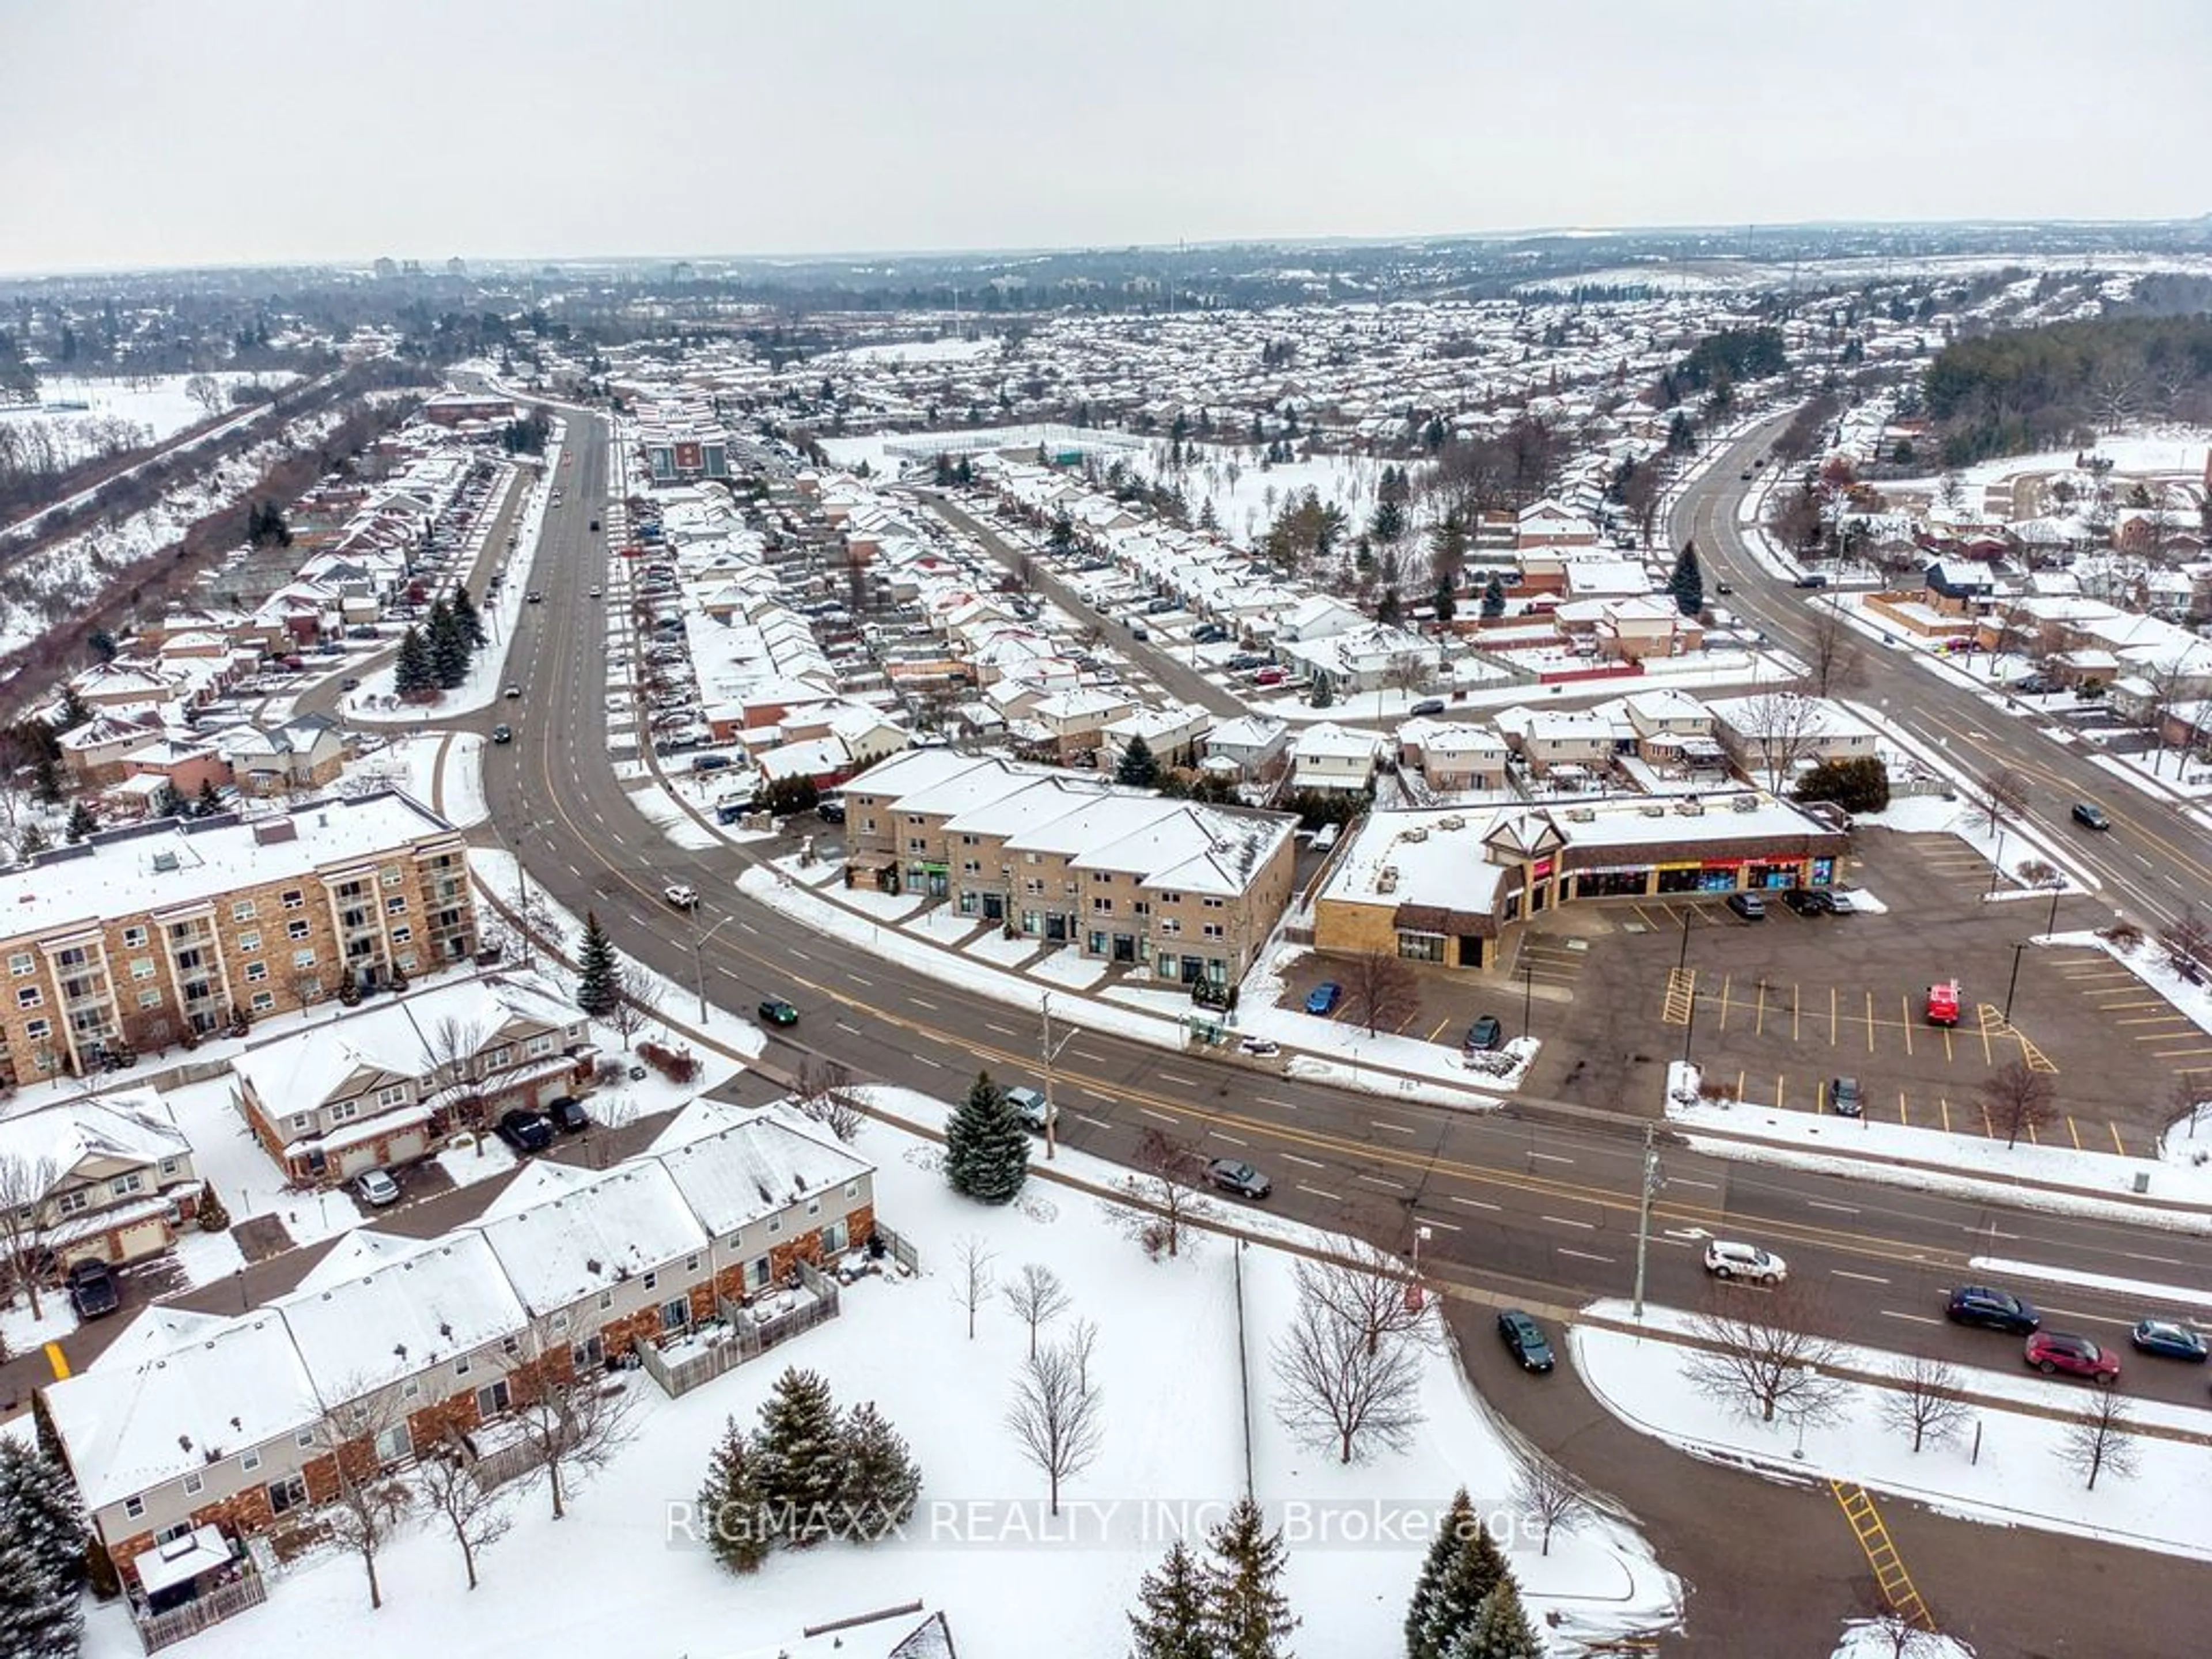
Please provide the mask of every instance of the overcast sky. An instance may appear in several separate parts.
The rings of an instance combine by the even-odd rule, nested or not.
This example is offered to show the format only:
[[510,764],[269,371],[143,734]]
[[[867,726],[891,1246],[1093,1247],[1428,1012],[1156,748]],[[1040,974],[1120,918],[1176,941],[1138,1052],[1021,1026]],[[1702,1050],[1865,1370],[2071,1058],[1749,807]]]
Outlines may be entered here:
[[2204,0],[0,0],[0,269],[20,270],[370,258],[996,248],[1823,219],[2185,217],[2212,210],[2212,9]]

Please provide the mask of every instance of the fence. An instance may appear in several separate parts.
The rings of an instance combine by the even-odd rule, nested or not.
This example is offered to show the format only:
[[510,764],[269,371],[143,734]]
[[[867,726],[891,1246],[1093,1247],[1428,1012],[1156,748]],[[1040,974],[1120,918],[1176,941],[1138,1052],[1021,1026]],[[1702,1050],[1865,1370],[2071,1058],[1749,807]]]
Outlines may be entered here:
[[766,1319],[756,1319],[750,1311],[725,1299],[719,1304],[726,1334],[713,1337],[706,1329],[694,1333],[689,1346],[672,1358],[650,1342],[640,1342],[635,1349],[643,1367],[670,1397],[676,1398],[838,1315],[839,1296],[836,1284],[803,1261],[796,1265],[804,1297],[795,1308]]
[[918,1274],[920,1271],[919,1250],[902,1235],[878,1220],[872,1224],[873,1237],[881,1242],[896,1263],[908,1273]]
[[237,1581],[205,1591],[195,1600],[157,1614],[132,1613],[145,1653],[150,1654],[182,1641],[215,1625],[265,1601],[267,1595],[264,1580],[248,1565]]

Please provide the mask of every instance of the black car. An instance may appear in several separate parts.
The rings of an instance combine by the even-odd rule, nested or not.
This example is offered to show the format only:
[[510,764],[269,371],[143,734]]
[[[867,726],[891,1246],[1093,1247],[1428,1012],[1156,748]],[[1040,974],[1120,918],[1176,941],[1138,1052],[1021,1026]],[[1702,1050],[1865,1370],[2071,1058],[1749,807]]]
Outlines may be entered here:
[[1825,890],[1794,886],[1784,893],[1784,902],[1794,912],[1801,915],[1808,916],[1829,914],[1832,908]]
[[772,998],[764,1000],[758,1006],[757,1012],[760,1018],[773,1025],[782,1028],[794,1027],[799,1020],[799,1011],[787,1000]]
[[1857,1118],[1863,1115],[1864,1098],[1861,1084],[1855,1077],[1838,1076],[1831,1079],[1828,1084],[1828,1101],[1831,1111],[1840,1116]]
[[119,1289],[106,1264],[93,1259],[81,1259],[70,1264],[64,1276],[64,1285],[70,1301],[80,1319],[92,1319],[115,1312],[120,1306]]
[[1504,1042],[1502,1024],[1497,1016],[1486,1014],[1476,1018],[1468,1028],[1462,1046],[1468,1050],[1493,1051],[1502,1048]]
[[826,800],[818,804],[817,812],[819,818],[825,823],[843,823],[847,821],[847,810],[843,801]]
[[1500,1338],[1524,1370],[1534,1372],[1550,1372],[1555,1366],[1554,1354],[1540,1326],[1525,1311],[1510,1309],[1499,1311],[1496,1322]]
[[496,1131],[501,1139],[518,1153],[538,1152],[553,1143],[556,1133],[552,1122],[538,1114],[518,1108],[506,1111],[497,1121]]
[[1822,574],[1814,573],[1800,575],[1793,585],[1799,589],[1815,589],[1825,588],[1828,584],[1828,577]]
[[2041,1324],[2040,1314],[2030,1304],[2008,1292],[1987,1286],[1966,1286],[1954,1290],[1947,1299],[1947,1317],[1957,1323],[1979,1326],[2017,1334],[2026,1334],[2036,1331]]
[[543,1109],[555,1128],[562,1133],[578,1133],[590,1127],[591,1121],[580,1101],[573,1097],[560,1097],[550,1103]]
[[2094,830],[2103,831],[2109,830],[2111,827],[2110,818],[2101,807],[2093,803],[2077,802],[2072,806],[2071,816],[2075,821]]
[[1445,711],[1446,704],[1440,699],[1425,699],[1413,704],[1408,713],[1417,717],[1442,715]]

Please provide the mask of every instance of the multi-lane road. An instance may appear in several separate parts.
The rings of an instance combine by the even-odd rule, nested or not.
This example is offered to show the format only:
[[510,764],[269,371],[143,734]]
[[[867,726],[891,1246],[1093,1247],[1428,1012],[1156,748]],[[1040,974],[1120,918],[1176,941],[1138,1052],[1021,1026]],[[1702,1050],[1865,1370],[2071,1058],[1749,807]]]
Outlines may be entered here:
[[[1027,1011],[951,994],[944,981],[814,930],[736,891],[736,878],[754,856],[740,848],[678,850],[632,805],[608,757],[609,643],[623,628],[603,538],[585,527],[603,511],[609,459],[604,423],[571,418],[562,507],[548,514],[530,582],[546,597],[521,609],[507,672],[527,694],[482,716],[514,724],[516,742],[486,750],[492,830],[566,910],[596,913],[621,950],[684,986],[698,975],[716,1005],[746,1011],[764,995],[788,996],[803,1012],[796,1030],[770,1033],[766,1066],[787,1073],[811,1053],[943,1099],[957,1096],[979,1068],[1006,1081],[1039,1082],[1040,1028]],[[1173,1053],[1106,1033],[1085,1030],[1060,1050],[1054,1068],[1066,1145],[1125,1161],[1145,1130],[1163,1127],[1209,1151],[1251,1158],[1275,1176],[1275,1207],[1404,1249],[1417,1222],[1431,1229],[1424,1266],[1467,1288],[1554,1307],[1631,1289],[1646,1101],[1602,1102],[1609,1112],[1530,1103],[1483,1115],[1415,1105],[1302,1081],[1228,1057]],[[1698,1256],[1707,1236],[1745,1237],[1784,1253],[1863,1341],[1997,1365],[2013,1362],[2003,1339],[1952,1330],[1939,1319],[1942,1293],[1981,1255],[2179,1286],[2212,1284],[2212,1248],[2200,1236],[2029,1212],[1856,1181],[1712,1159],[1678,1146],[1668,1150],[1650,1249],[1650,1297],[1689,1305],[1708,1293]],[[1789,605],[1754,594],[1767,583],[1709,524],[1734,512],[1720,489],[1694,490],[1681,510],[1778,636],[1794,621]],[[2133,1300],[2092,1290],[2049,1287],[2055,1320],[2117,1340],[2140,1310]],[[2136,1364],[2130,1392],[2199,1399],[2203,1381],[2184,1368]],[[698,910],[681,917],[660,896],[671,881],[699,890]],[[1947,697],[1980,706],[1938,682],[1912,690],[1939,720]],[[1060,998],[1062,1024],[1080,1017]]]

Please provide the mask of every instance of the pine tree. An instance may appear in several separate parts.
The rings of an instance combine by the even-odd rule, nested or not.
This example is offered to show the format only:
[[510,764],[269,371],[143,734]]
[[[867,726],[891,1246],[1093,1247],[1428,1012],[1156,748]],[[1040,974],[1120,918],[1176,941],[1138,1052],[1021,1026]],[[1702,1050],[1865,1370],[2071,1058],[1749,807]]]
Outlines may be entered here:
[[586,927],[579,954],[579,978],[575,994],[576,1006],[592,1018],[604,1018],[612,1011],[617,1000],[615,953],[610,939],[597,920],[595,911],[587,911]]
[[149,817],[171,817],[178,816],[185,806],[184,798],[171,782],[165,780],[155,791],[149,805]]
[[198,806],[203,814],[212,813],[220,811],[222,806],[221,797],[211,778],[204,778],[197,796]]
[[732,1418],[714,1448],[698,1498],[700,1516],[709,1530],[709,1547],[724,1566],[735,1573],[750,1573],[763,1562],[772,1544],[758,1480],[758,1462],[750,1439]]
[[1376,618],[1379,624],[1395,627],[1401,622],[1402,615],[1402,603],[1398,587],[1394,584],[1382,588],[1377,602]]
[[1141,735],[1135,735],[1117,764],[1115,781],[1118,784],[1128,787],[1148,788],[1156,787],[1159,781],[1160,768],[1157,758]]
[[1456,607],[1456,597],[1451,575],[1439,574],[1431,599],[1431,607],[1439,623],[1449,624],[1455,619]]
[[1285,1563],[1285,1551],[1280,1531],[1268,1532],[1259,1505],[1249,1497],[1241,1499],[1209,1537],[1214,1559],[1206,1571],[1207,1619],[1214,1652],[1222,1659],[1287,1659],[1286,1639],[1300,1621],[1292,1616],[1280,1583]]
[[434,601],[428,619],[428,639],[433,681],[440,690],[456,690],[465,679],[471,654],[469,645],[450,607],[442,599]]
[[1506,599],[1502,582],[1497,574],[1492,573],[1485,587],[1480,607],[1480,616],[1486,619],[1496,619],[1504,616]]
[[839,1496],[844,1535],[855,1541],[872,1541],[890,1534],[912,1516],[917,1503],[922,1479],[906,1442],[880,1414],[872,1402],[861,1402],[848,1413],[842,1427],[843,1471]]
[[61,702],[52,725],[56,732],[65,732],[87,723],[93,718],[93,710],[76,685],[70,684],[64,688]]
[[945,1170],[948,1182],[956,1192],[985,1203],[1003,1204],[1012,1200],[1025,1181],[1029,1144],[1019,1115],[987,1072],[981,1072],[947,1126]]
[[1704,581],[1694,544],[1692,541],[1685,544],[1679,556],[1668,585],[1680,614],[1686,617],[1696,617],[1702,611],[1704,604]]
[[1546,1648],[1527,1617],[1514,1582],[1509,1573],[1480,1603],[1473,1623],[1445,1648],[1443,1659],[1544,1659]]
[[58,1583],[27,1545],[0,1531],[0,1652],[11,1659],[76,1659],[82,1638],[82,1614],[78,1590]]
[[98,817],[88,802],[81,799],[72,802],[64,830],[65,841],[73,845],[80,843],[99,829]]
[[18,859],[27,861],[37,854],[46,849],[50,844],[47,836],[40,824],[33,823],[26,825],[18,841],[16,851]]
[[87,1571],[88,1527],[73,1480],[65,1468],[13,1437],[0,1437],[0,1534],[17,1540],[31,1553],[46,1579],[72,1592],[82,1583]]
[[1504,1558],[1472,1506],[1466,1489],[1456,1492],[1416,1583],[1405,1628],[1407,1659],[1443,1659],[1451,1642],[1472,1626],[1483,1599],[1508,1575]]
[[756,1476],[770,1528],[780,1540],[801,1549],[817,1543],[837,1530],[837,1504],[847,1468],[841,1425],[827,1382],[818,1374],[793,1367],[782,1373],[760,1409],[761,1426],[752,1444]]
[[452,613],[471,653],[487,645],[488,637],[480,612],[465,586],[456,585],[451,602]]
[[1310,706],[1316,708],[1326,708],[1333,705],[1334,699],[1333,678],[1325,670],[1316,670],[1313,675],[1309,701]]
[[403,635],[396,657],[394,671],[395,691],[404,698],[435,689],[436,683],[428,645],[419,629],[411,623]]
[[1216,1659],[1217,1651],[1207,1617],[1206,1585],[1202,1568],[1180,1539],[1173,1544],[1159,1571],[1145,1574],[1139,1589],[1139,1612],[1127,1615],[1132,1629],[1131,1659]]

